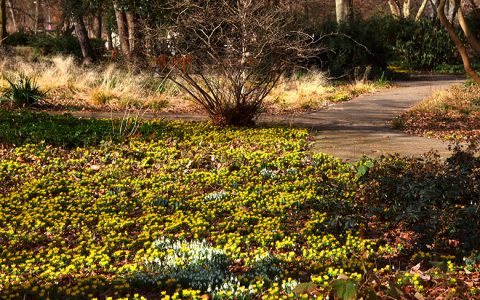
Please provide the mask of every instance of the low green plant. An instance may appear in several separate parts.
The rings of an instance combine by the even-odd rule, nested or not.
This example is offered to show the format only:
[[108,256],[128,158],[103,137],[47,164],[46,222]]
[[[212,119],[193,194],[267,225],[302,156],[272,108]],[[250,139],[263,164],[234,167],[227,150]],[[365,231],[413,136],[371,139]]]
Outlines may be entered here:
[[153,248],[164,255],[145,260],[144,263],[149,274],[138,274],[136,279],[146,281],[150,280],[154,283],[160,280],[164,280],[169,278],[173,278],[178,282],[182,283],[187,286],[205,291],[209,288],[213,289],[222,285],[228,278],[229,273],[227,269],[231,262],[224,250],[214,248],[205,241],[193,241],[189,242],[180,240],[174,241],[167,238],[157,240],[153,244]]
[[13,80],[5,77],[10,86],[3,91],[3,97],[10,102],[10,106],[14,106],[18,108],[25,108],[30,107],[40,102],[46,97],[46,93],[42,91],[34,78],[30,77],[23,73],[20,73],[17,80]]
[[480,208],[480,164],[478,144],[473,143],[469,148],[458,144],[454,148],[454,154],[445,161],[434,154],[429,154],[422,158],[401,158],[397,156],[387,157],[374,162],[368,173],[361,177],[362,187],[357,196],[363,200],[365,216],[376,216],[380,222],[391,229],[398,228],[402,230],[414,232],[418,238],[417,249],[423,250],[434,247],[438,250],[444,250],[453,247],[461,246],[458,250],[467,251],[476,249],[480,246],[478,235],[480,228],[480,219],[478,215]]

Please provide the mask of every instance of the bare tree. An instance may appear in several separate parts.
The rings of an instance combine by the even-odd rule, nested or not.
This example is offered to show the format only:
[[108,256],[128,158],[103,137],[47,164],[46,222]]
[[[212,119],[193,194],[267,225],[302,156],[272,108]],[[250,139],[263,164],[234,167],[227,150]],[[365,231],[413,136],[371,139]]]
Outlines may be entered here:
[[84,64],[88,64],[92,63],[93,59],[93,54],[92,56],[93,51],[88,37],[88,33],[84,22],[83,16],[84,15],[80,12],[76,11],[73,16],[75,23],[75,32],[77,36],[77,38],[79,42],[82,53],[83,61]]
[[476,54],[476,55],[480,55],[480,43],[476,37],[471,33],[467,23],[465,21],[462,10],[460,0],[455,0],[455,6],[458,7],[458,12],[456,15],[458,16],[459,22],[467,40],[468,44],[465,44],[457,33],[453,25],[451,20],[446,16],[445,11],[446,0],[440,0],[437,10],[437,14],[442,24],[447,31],[450,37],[456,46],[459,53],[462,59],[463,64],[466,72],[475,82],[480,83],[480,76],[472,66],[471,64],[471,60],[469,55],[468,46],[471,46]]
[[428,3],[429,3],[429,0],[423,0],[420,7],[417,12],[415,19],[417,21],[419,21],[421,18],[426,8]]
[[102,10],[99,8],[95,14],[94,17],[94,35],[96,39],[100,39],[102,38],[103,26],[103,17]]
[[169,52],[174,52],[176,56],[170,57],[168,65],[169,77],[188,93],[197,102],[203,106],[216,125],[251,125],[259,112],[263,101],[278,81],[282,74],[301,60],[313,54],[318,48],[312,46],[312,37],[292,29],[292,22],[288,18],[280,5],[266,1],[244,0],[180,0],[175,7],[177,24],[170,29],[170,39],[166,41],[169,46]]

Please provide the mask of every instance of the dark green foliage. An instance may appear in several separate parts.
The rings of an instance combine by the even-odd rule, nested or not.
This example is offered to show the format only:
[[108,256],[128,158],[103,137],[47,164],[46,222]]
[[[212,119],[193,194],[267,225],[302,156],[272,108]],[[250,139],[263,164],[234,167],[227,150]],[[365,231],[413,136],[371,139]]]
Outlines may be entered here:
[[385,69],[387,65],[396,65],[418,70],[431,70],[442,64],[450,64],[459,62],[457,50],[446,32],[437,21],[425,20],[417,22],[411,20],[394,18],[390,16],[377,16],[363,21],[359,16],[351,25],[345,24],[338,27],[335,22],[326,22],[319,27],[312,30],[319,35],[324,35],[323,41],[331,51],[319,57],[323,69],[329,69],[332,74],[338,76],[346,74],[352,74],[358,67],[363,68],[369,65],[373,67],[374,75],[378,76],[382,74],[380,70]]
[[[446,74],[464,74],[465,72],[464,66],[461,64],[442,64],[437,66],[436,66],[434,71],[439,73]],[[480,70],[480,65],[476,64],[472,64],[472,67],[477,70]]]
[[[13,112],[0,109],[0,144],[14,145],[18,146],[31,143],[38,143],[43,142],[46,144],[71,148],[75,147],[90,146],[95,146],[105,142],[117,142],[128,141],[131,136],[143,140],[156,139],[164,137],[166,135],[182,139],[187,132],[178,128],[176,123],[160,121],[143,122],[134,118],[128,118],[112,120],[102,119],[78,118],[68,114],[60,115],[56,115],[27,111]],[[135,121],[136,127],[133,135],[124,135],[119,128],[127,126]],[[205,131],[212,128],[205,126]]]
[[31,35],[26,32],[25,29],[21,28],[19,30],[10,34],[9,35],[6,40],[6,42],[7,44],[12,46],[27,45],[29,41],[29,39]]
[[[59,54],[68,55],[72,55],[78,58],[82,58],[81,49],[78,40],[75,36],[60,34],[56,35],[50,34],[39,34],[35,35],[27,33],[22,30],[10,35],[7,40],[7,43],[12,46],[29,46],[33,48],[42,55],[54,55]],[[104,47],[103,40],[91,39],[92,46],[95,58],[99,58],[102,56]]]
[[320,28],[314,30],[325,36],[322,40],[330,50],[319,57],[323,69],[329,69],[332,74],[338,76],[346,74],[353,74],[354,70],[359,67],[372,66],[376,69],[385,69],[387,65],[388,49],[378,33],[378,29],[375,23],[370,20],[355,20],[351,25],[345,24],[338,27],[336,23],[332,21],[325,22]]
[[49,144],[72,147],[97,144],[101,141],[109,138],[112,132],[111,122],[107,121],[100,121],[92,119],[78,119],[68,115],[50,115],[42,113],[0,111],[0,143],[20,145],[30,143],[38,143],[42,141]]
[[26,108],[34,105],[38,103],[45,98],[46,94],[42,91],[34,79],[29,77],[21,72],[17,80],[6,79],[10,86],[3,91],[3,98],[10,102],[10,106],[18,108]]
[[414,69],[426,70],[430,70],[442,64],[449,64],[459,62],[459,56],[457,50],[444,28],[438,23],[423,19],[418,22],[410,20],[393,20],[386,18],[381,28],[386,31],[386,38],[391,37],[390,41],[386,40],[392,51],[391,62],[398,65]]
[[480,247],[480,159],[474,155],[479,152],[473,148],[465,150],[457,148],[453,156],[444,161],[432,154],[424,158],[401,159],[397,157],[389,157],[378,160],[365,176],[361,178],[363,185],[357,197],[362,201],[364,211],[367,217],[375,216],[379,217],[378,221],[391,229],[400,227],[404,230],[411,230],[417,233],[419,237],[417,245],[420,249],[433,246],[443,249],[460,245],[462,250],[467,251]]

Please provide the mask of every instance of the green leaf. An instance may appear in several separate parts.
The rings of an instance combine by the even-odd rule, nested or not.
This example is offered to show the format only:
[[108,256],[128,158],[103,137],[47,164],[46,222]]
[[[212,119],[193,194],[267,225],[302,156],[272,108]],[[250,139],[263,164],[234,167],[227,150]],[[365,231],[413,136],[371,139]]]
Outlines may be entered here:
[[366,174],[368,170],[368,167],[364,165],[360,165],[362,166],[357,167],[357,171],[356,176],[358,178],[360,178]]
[[354,282],[350,280],[335,280],[334,283],[335,296],[343,300],[353,300],[357,299],[357,288]]

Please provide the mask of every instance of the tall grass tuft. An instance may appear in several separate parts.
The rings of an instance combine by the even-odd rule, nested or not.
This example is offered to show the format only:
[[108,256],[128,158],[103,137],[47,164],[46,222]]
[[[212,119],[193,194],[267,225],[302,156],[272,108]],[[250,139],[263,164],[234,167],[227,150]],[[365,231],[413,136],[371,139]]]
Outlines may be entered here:
[[30,77],[23,73],[20,73],[16,79],[10,79],[6,77],[5,78],[9,85],[9,87],[3,89],[3,98],[7,100],[11,107],[22,108],[27,108],[37,104],[45,98],[46,93],[42,91],[37,83],[34,78]]
[[[49,102],[62,106],[92,107],[105,105],[112,109],[122,110],[132,106],[144,108],[166,108],[172,103],[181,107],[190,107],[188,101],[178,96],[178,89],[171,83],[166,82],[161,78],[155,78],[149,70],[134,74],[118,65],[111,64],[85,67],[78,64],[72,56],[57,56],[46,58],[42,58],[38,61],[29,61],[23,57],[18,56],[0,60],[0,73],[21,73],[30,78],[35,78],[38,85],[49,92]],[[0,79],[0,88],[9,86],[8,82],[4,79]]]

